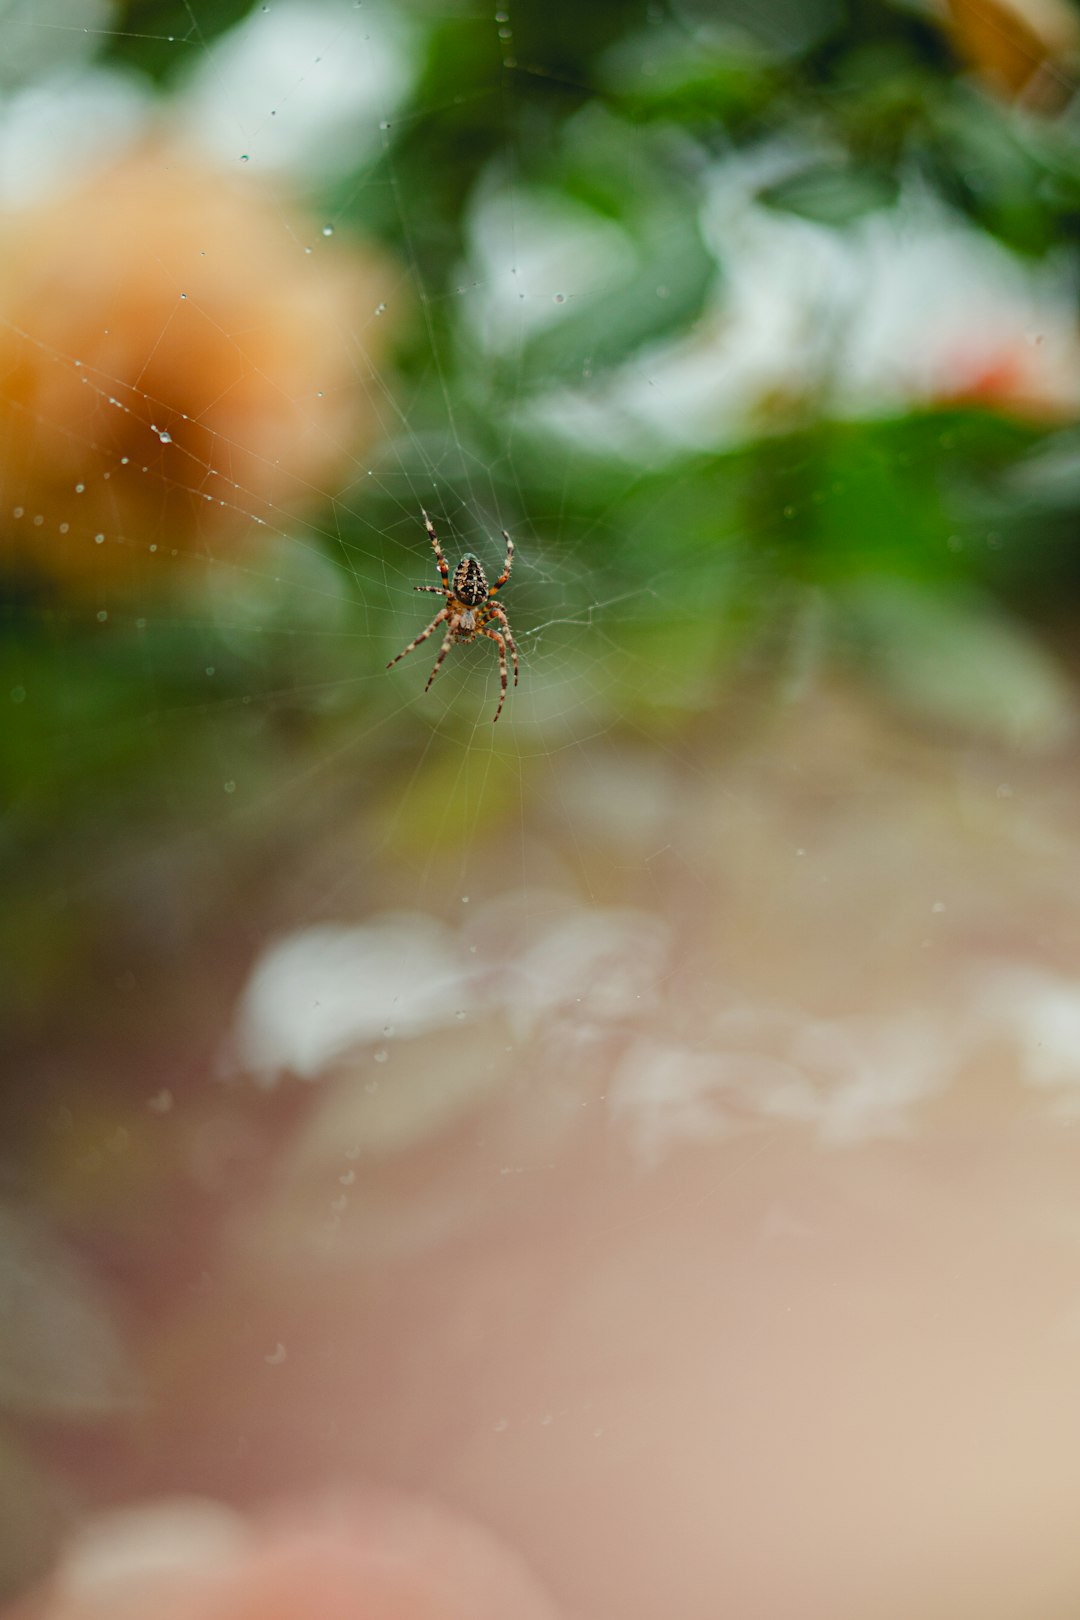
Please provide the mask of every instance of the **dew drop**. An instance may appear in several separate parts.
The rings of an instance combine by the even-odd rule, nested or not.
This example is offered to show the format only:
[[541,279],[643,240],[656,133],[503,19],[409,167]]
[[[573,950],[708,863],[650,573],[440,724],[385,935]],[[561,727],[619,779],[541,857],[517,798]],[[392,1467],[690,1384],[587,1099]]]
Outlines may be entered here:
[[388,1052],[384,1049],[379,1049],[373,1053],[373,1058],[376,1063],[382,1064],[388,1061]]
[[240,162],[246,163],[250,161],[249,154],[240,154]]
[[334,233],[334,229],[333,225],[328,223],[322,227],[322,235],[325,237],[332,237]]
[[566,300],[565,294],[559,293],[554,295],[554,302],[557,304],[563,304]]
[[97,533],[94,537],[95,544],[100,545],[104,543],[105,537],[104,533]]

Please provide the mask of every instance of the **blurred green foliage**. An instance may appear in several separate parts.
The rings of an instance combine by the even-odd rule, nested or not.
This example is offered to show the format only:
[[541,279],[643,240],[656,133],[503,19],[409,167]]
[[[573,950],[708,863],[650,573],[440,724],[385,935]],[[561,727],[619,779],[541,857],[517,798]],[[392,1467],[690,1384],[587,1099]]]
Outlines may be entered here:
[[[934,679],[900,680],[895,672],[941,638],[933,601],[967,627],[979,613],[1027,646],[1026,678],[1046,687],[1031,713],[1059,715],[1065,687],[1038,629],[1069,610],[1077,569],[1075,522],[1080,496],[1073,430],[989,397],[977,405],[912,400],[909,410],[837,416],[827,395],[758,400],[735,438],[646,456],[530,426],[527,408],[536,398],[590,392],[705,328],[726,295],[725,249],[702,228],[708,177],[743,155],[778,146],[800,155],[747,193],[755,207],[837,233],[894,209],[904,192],[934,197],[1033,263],[1076,247],[1080,165],[1075,120],[1040,118],[994,99],[957,56],[943,27],[913,8],[873,3],[729,5],[522,2],[499,14],[414,1],[408,8],[415,73],[412,95],[355,169],[313,186],[308,205],[342,231],[380,239],[406,265],[413,306],[382,384],[400,400],[406,431],[361,464],[355,485],[314,517],[304,540],[221,619],[157,599],[100,627],[85,607],[12,583],[0,643],[9,708],[0,764],[12,789],[4,836],[10,887],[5,932],[25,942],[1,996],[14,1027],[29,1036],[60,985],[79,978],[119,926],[116,876],[132,862],[133,829],[169,829],[170,862],[246,817],[239,848],[293,847],[273,786],[359,738],[356,757],[392,782],[404,740],[431,749],[434,709],[400,702],[404,688],[380,668],[413,629],[406,591],[429,567],[413,517],[422,499],[448,524],[447,545],[508,525],[519,539],[512,612],[527,662],[540,651],[545,671],[578,668],[583,727],[680,723],[711,703],[815,602],[827,601],[819,658],[873,672],[921,716],[1013,738],[993,702],[956,704],[951,660]],[[476,210],[500,187],[523,215],[540,198],[616,231],[625,259],[597,287],[502,343],[482,337],[488,290],[476,280]],[[252,8],[235,0],[176,5],[131,0],[99,37],[99,59],[143,76],[166,104],[219,37]],[[163,961],[217,903],[182,895]],[[568,731],[557,704],[554,730],[536,710],[537,748]],[[450,739],[472,725],[466,705],[437,722]],[[894,582],[904,611],[869,609]],[[243,799],[223,796],[230,779],[243,778]]]

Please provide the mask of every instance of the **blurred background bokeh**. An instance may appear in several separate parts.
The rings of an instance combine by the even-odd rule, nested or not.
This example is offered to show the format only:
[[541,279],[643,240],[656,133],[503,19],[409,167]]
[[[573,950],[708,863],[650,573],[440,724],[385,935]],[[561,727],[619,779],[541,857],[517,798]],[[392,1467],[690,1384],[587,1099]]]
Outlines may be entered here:
[[[76,1525],[117,1504],[197,1496],[239,1515],[336,1485],[417,1490],[487,1526],[532,1565],[565,1612],[602,1620],[1076,1615],[1080,1306],[1080,962],[1076,634],[1080,613],[1080,10],[1068,0],[506,0],[493,9],[446,0],[4,0],[0,7],[0,1023],[0,1594],[14,1599],[43,1575]],[[472,550],[495,577],[509,530],[517,551],[503,603],[520,648],[521,676],[499,719],[496,648],[457,646],[425,695],[438,637],[386,670],[438,607],[425,507],[451,561]]]

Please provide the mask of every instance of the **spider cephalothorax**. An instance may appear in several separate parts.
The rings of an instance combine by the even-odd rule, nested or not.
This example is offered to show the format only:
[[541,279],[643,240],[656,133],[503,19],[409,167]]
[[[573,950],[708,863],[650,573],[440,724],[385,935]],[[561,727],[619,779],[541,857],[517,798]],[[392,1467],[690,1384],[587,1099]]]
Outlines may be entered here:
[[[503,531],[507,546],[504,570],[490,587],[482,565],[472,553],[466,553],[458,563],[451,578],[435,530],[427,513],[423,511],[424,522],[433,547],[442,582],[441,586],[416,586],[415,591],[445,595],[444,606],[429,625],[388,664],[389,668],[429,637],[442,624],[446,624],[446,634],[425,689],[429,688],[454,641],[468,641],[481,634],[494,641],[499,647],[501,689],[499,703],[493,720],[498,721],[507,690],[506,648],[510,649],[514,672],[514,685],[518,685],[518,655],[506,613],[492,600],[509,578],[513,556],[513,542],[507,532]],[[501,623],[502,632],[489,628],[493,620]]]

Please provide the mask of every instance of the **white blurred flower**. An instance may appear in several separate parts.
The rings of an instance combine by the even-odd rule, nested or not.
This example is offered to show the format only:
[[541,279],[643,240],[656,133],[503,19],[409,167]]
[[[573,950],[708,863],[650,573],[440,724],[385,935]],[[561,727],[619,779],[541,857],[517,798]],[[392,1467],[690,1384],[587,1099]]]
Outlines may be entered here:
[[625,281],[634,266],[634,250],[626,233],[614,222],[564,195],[535,189],[523,194],[520,188],[487,187],[481,193],[470,214],[470,263],[464,274],[477,282],[484,296],[466,301],[463,308],[477,338],[487,349],[503,353],[531,333],[558,321],[574,299],[599,296],[607,286]]
[[176,110],[206,150],[227,163],[246,157],[261,169],[290,173],[302,178],[323,177],[354,169],[380,149],[382,130],[409,89],[415,71],[410,24],[400,8],[374,3],[358,7],[348,0],[276,0],[272,6],[257,9],[199,56]]
[[0,98],[0,207],[14,209],[37,204],[46,196],[77,187],[93,169],[121,154],[148,128],[153,112],[153,95],[132,75],[99,67],[65,67]]
[[626,1125],[641,1161],[652,1167],[678,1145],[719,1140],[772,1122],[811,1126],[824,1144],[843,1145],[906,1135],[914,1128],[913,1106],[947,1087],[964,1052],[938,1020],[927,1015],[818,1020],[793,1011],[785,1015],[772,1007],[741,1004],[735,1009],[742,1045],[681,1047],[643,1040],[628,1049],[616,1070],[608,1092],[612,1117]]
[[260,1083],[271,1087],[286,1073],[312,1080],[352,1047],[381,1040],[389,1030],[409,1037],[448,1021],[472,999],[467,985],[470,975],[459,939],[445,926],[421,914],[398,913],[355,927],[322,926],[292,934],[269,948],[258,963],[241,1000],[233,1040],[233,1060]]
[[[676,454],[722,448],[768,429],[781,429],[819,409],[852,417],[916,406],[966,401],[1051,420],[1080,412],[1080,336],[1075,315],[1076,265],[1063,255],[1037,265],[1022,259],[924,192],[912,190],[893,208],[873,211],[843,229],[822,225],[761,203],[760,192],[804,167],[807,154],[772,148],[732,159],[714,170],[702,215],[703,232],[723,275],[710,306],[687,334],[648,347],[590,385],[541,392],[524,413],[543,434],[654,463]],[[520,193],[515,229],[528,235],[531,200]]]

